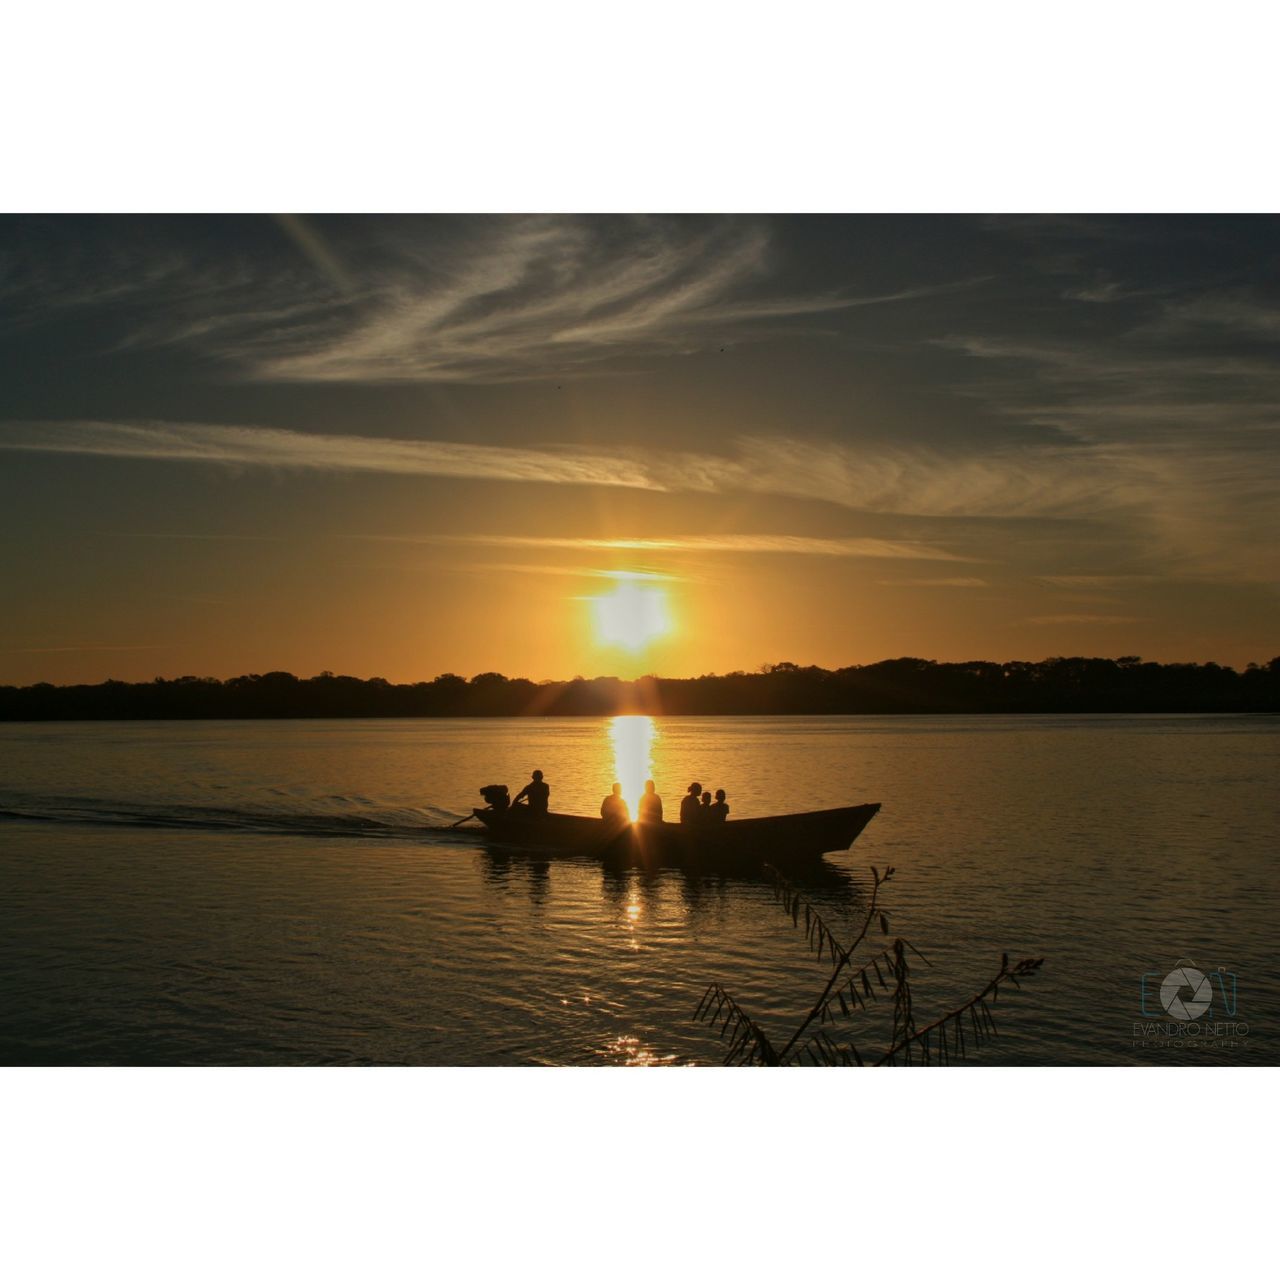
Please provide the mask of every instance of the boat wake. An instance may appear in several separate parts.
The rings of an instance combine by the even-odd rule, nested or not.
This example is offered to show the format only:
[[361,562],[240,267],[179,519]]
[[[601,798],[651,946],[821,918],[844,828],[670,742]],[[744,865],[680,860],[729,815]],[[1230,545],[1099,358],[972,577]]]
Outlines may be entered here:
[[277,803],[247,804],[233,808],[186,804],[114,800],[92,797],[8,793],[0,794],[0,821],[27,821],[86,825],[226,831],[339,838],[366,838],[412,840],[455,839],[475,843],[475,832],[453,827],[459,816],[440,809],[380,806],[366,799],[336,796],[284,808]]

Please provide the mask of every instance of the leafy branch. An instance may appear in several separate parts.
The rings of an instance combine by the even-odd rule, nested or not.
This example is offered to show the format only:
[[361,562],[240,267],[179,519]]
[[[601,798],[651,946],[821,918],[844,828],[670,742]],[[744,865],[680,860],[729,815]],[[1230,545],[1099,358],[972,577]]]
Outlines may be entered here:
[[718,1029],[722,1041],[728,1036],[728,1047],[723,1065],[755,1065],[780,1066],[780,1060],[762,1027],[746,1013],[719,983],[712,983],[704,994],[693,1019],[704,1021]]
[[818,911],[780,874],[773,869],[775,899],[799,929],[802,916],[808,948],[832,966],[825,987],[780,1051],[775,1050],[766,1032],[717,981],[707,986],[693,1019],[709,1023],[729,1042],[724,1065],[783,1065],[862,1066],[868,1063],[855,1044],[836,1040],[834,1028],[840,1017],[848,1019],[884,996],[892,1001],[892,1023],[888,1049],[870,1059],[873,1065],[947,1064],[996,1035],[994,1008],[1001,986],[1035,974],[1044,958],[1022,959],[1011,966],[1005,953],[998,973],[979,993],[921,1028],[917,1027],[908,953],[930,962],[906,939],[898,936],[858,966],[853,958],[875,922],[886,937],[890,932],[888,913],[880,904],[881,890],[895,874],[892,866],[882,874],[872,866],[873,887],[860,930],[850,945],[844,946]]
[[[1043,964],[1043,958],[1025,958],[1010,966],[1008,954],[1003,953],[1000,970],[986,987],[971,999],[925,1027],[899,1038],[895,1027],[894,1043],[876,1065],[912,1065],[917,1056],[923,1066],[936,1060],[945,1065],[953,1058],[965,1058],[969,1044],[976,1049],[998,1033],[992,1007],[997,1000],[1001,985],[1008,982],[1020,988],[1019,977],[1032,976]],[[966,1022],[969,1028],[966,1042]]]
[[[812,948],[816,946],[818,958],[822,958],[825,946],[833,961],[833,969],[825,987],[807,1016],[792,1035],[779,1056],[784,1062],[811,1023],[827,1011],[831,997],[843,972],[853,965],[853,953],[864,940],[874,920],[878,918],[883,933],[888,933],[887,913],[876,910],[881,888],[893,877],[895,869],[890,865],[883,875],[873,866],[873,890],[860,932],[848,948],[840,947],[826,923],[811,905],[775,869],[775,898],[789,911],[794,925],[798,926],[800,906],[804,907],[806,919],[806,935]],[[888,990],[875,959],[858,972],[865,993],[875,994],[867,976],[867,968],[873,968],[883,987]]]

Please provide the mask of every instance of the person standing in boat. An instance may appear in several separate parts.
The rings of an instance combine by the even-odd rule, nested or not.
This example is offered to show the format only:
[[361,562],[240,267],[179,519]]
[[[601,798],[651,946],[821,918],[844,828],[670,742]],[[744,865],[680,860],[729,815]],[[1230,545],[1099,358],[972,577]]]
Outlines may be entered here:
[[712,822],[726,822],[729,811],[729,807],[726,802],[726,793],[722,788],[715,791],[715,802],[710,806],[709,817]]
[[702,792],[701,783],[693,782],[688,787],[686,796],[682,799],[680,807],[680,820],[682,824],[696,823],[701,819],[699,798]]
[[697,817],[700,822],[706,823],[712,820],[711,808],[712,802],[712,796],[710,790],[705,790],[700,797],[700,808],[698,812]]
[[638,807],[638,818],[641,823],[663,823],[663,807],[661,799],[656,792],[656,787],[653,779],[645,782],[644,792],[640,799]]
[[620,825],[630,822],[630,815],[626,802],[621,793],[621,784],[616,782],[612,786],[610,794],[604,798],[600,810],[601,818],[610,823]]
[[531,814],[545,816],[548,811],[550,787],[543,780],[543,774],[541,770],[534,770],[531,775],[532,780],[515,798],[513,805],[517,805],[525,801]]

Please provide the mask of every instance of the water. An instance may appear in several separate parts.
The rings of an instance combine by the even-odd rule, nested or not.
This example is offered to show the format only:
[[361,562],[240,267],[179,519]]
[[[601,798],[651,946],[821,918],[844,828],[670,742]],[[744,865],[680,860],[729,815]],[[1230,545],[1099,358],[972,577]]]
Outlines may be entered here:
[[[871,864],[898,868],[883,897],[893,927],[933,961],[915,969],[915,1005],[921,1023],[985,985],[1003,953],[1046,957],[1042,973],[1001,1001],[1000,1037],[975,1059],[988,1064],[1275,1063],[1280,990],[1275,951],[1280,723],[1270,717],[969,717],[116,723],[0,726],[0,1055],[2,1063],[714,1064],[722,1051],[714,1035],[690,1017],[707,982],[719,980],[780,1044],[817,995],[826,974],[761,879],[607,872],[595,864],[491,854],[468,828],[448,830],[488,781],[522,785],[533,766],[545,770],[556,809],[592,813],[615,778],[632,800],[651,775],[672,813],[689,779],[727,788],[734,817],[881,801],[881,815],[806,893],[837,931],[851,938],[865,905]],[[1159,1006],[1160,980],[1184,958],[1211,975],[1214,1004],[1195,1032],[1141,1014]],[[875,1009],[847,1025],[863,1054],[886,1042],[888,1019]],[[1162,1032],[1135,1043],[1135,1026]]]

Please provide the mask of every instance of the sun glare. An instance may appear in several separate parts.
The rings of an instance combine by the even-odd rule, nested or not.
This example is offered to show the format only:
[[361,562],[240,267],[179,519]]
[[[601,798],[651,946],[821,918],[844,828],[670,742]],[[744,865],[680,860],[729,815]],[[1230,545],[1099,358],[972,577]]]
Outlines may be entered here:
[[653,766],[652,751],[657,732],[653,719],[645,715],[623,715],[613,717],[609,723],[609,733],[613,749],[615,780],[621,784],[623,796],[633,820],[637,816],[639,800],[643,792],[645,781],[652,776]]
[[591,598],[598,642],[602,645],[620,648],[635,654],[671,630],[666,593],[659,589],[624,581],[610,594]]

